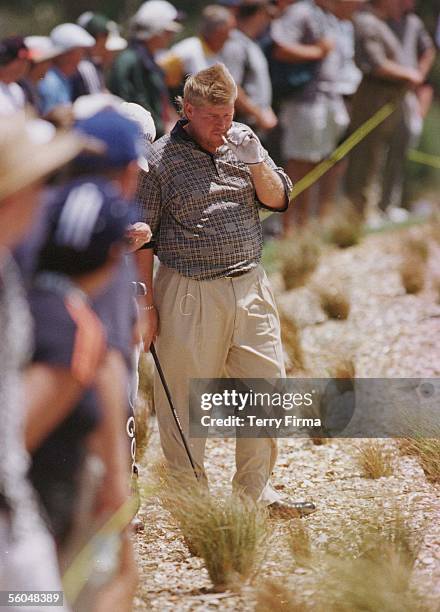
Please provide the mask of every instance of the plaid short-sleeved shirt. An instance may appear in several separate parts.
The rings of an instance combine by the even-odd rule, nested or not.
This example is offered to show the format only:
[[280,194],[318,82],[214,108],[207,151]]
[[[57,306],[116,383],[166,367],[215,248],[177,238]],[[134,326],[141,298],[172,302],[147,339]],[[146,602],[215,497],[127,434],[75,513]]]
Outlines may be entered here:
[[[137,198],[140,218],[151,226],[157,256],[162,263],[183,275],[198,280],[209,280],[233,275],[251,270],[260,262],[262,249],[262,232],[258,209],[264,206],[257,197],[249,168],[236,157],[228,147],[221,147],[216,154],[211,154],[200,148],[183,128],[186,120],[180,120],[170,135],[162,137],[153,146],[149,161],[150,171],[141,175]],[[266,161],[281,177],[285,185],[287,206],[291,183],[286,174],[267,155]]]

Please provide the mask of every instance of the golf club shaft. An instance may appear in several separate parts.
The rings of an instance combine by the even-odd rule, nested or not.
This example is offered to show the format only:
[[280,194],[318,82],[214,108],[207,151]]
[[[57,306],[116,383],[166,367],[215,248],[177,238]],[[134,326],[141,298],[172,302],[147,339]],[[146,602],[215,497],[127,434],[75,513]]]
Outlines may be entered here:
[[173,403],[169,389],[158,357],[156,351],[154,344],[152,343],[150,347],[150,351],[152,355],[156,367],[165,393],[172,413],[181,438],[196,479],[198,482],[199,478],[194,461],[184,434],[183,429]]

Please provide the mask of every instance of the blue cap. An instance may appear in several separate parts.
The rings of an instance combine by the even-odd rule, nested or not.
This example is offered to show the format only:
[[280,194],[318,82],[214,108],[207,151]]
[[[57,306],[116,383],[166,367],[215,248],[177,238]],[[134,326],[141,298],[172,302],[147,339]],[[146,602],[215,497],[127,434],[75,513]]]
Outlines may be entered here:
[[110,107],[102,110],[91,117],[77,121],[74,127],[78,131],[101,142],[105,146],[102,154],[86,152],[77,157],[74,163],[98,171],[106,169],[112,169],[123,168],[133,161],[142,158],[142,136],[138,124]]
[[53,191],[49,205],[48,229],[44,243],[39,254],[38,269],[55,271],[71,276],[78,276],[96,270],[105,264],[113,245],[123,243],[126,230],[131,220],[129,203],[121,197],[114,183],[102,179],[84,178],[73,181]]
[[241,2],[241,0],[218,0],[217,3],[218,5],[223,6],[229,8],[234,8],[240,6]]

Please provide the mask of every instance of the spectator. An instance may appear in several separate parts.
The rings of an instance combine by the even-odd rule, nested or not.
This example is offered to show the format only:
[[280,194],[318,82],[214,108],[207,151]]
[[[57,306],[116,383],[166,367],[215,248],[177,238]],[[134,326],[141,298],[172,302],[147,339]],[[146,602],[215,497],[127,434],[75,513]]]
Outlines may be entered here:
[[221,58],[230,71],[238,87],[238,95],[236,105],[236,119],[254,127],[262,133],[275,127],[277,123],[277,118],[271,107],[272,101],[272,90],[267,59],[260,47],[255,41],[267,28],[271,20],[270,3],[266,0],[249,0],[239,5],[237,13],[237,29],[232,31],[221,52]]
[[235,18],[237,17],[238,12],[239,8],[242,3],[242,0],[218,0],[216,4],[217,4],[226,8],[230,11]]
[[116,23],[112,21],[103,15],[89,11],[83,14],[78,18],[77,23],[85,29],[96,40],[95,44],[90,50],[87,58],[83,59],[78,66],[77,74],[72,78],[73,94],[74,100],[80,96],[104,92],[106,91],[105,79],[105,70],[110,68],[112,62],[116,56],[114,52],[121,51],[127,47],[127,43],[119,34]]
[[[86,416],[97,411],[94,407],[97,400],[101,411],[101,424],[87,446],[103,461],[105,472],[97,500],[100,511],[114,513],[127,498],[130,460],[125,427],[128,414],[128,389],[136,322],[136,313],[133,303],[130,279],[135,277],[133,266],[129,261],[119,263],[109,286],[93,299],[92,306],[105,328],[107,341],[107,351],[94,379],[97,399],[88,394],[85,403]],[[105,151],[98,155],[89,152],[78,157],[68,168],[64,177],[69,183],[56,189],[46,208],[43,226],[38,236],[33,235],[25,243],[31,253],[39,252],[48,232],[48,224],[57,199],[62,201],[75,190],[82,195],[74,198],[79,206],[96,205],[100,198],[113,201],[112,210],[121,205],[121,216],[136,187],[139,162],[146,169],[145,158],[139,161],[140,133],[135,123],[109,107],[107,96],[100,94],[105,103],[100,110],[93,96],[87,96],[93,101],[91,117],[83,109],[83,119],[76,123],[77,130],[105,144]],[[66,454],[73,459],[73,450],[77,454],[84,445],[85,434],[81,424],[86,423],[80,416],[82,408],[52,434],[51,441],[39,456],[40,466],[63,447],[66,435],[72,452]],[[127,572],[120,577],[120,590],[130,599],[133,582],[133,559],[128,549],[130,543],[123,538]],[[126,229],[126,238],[130,241],[129,250],[135,250],[150,238],[145,225],[137,224]],[[47,491],[48,503],[56,504],[56,490],[64,487],[71,494],[76,484],[65,475],[60,479],[61,468],[53,476],[51,490]],[[58,525],[65,534],[72,526],[69,522],[72,509],[67,505],[60,508]],[[81,544],[72,536],[63,548],[63,561]],[[41,320],[46,314],[40,311],[39,316],[42,338],[50,341]],[[88,247],[88,255],[83,258],[85,262],[93,259],[93,248],[99,249],[99,240],[96,245]],[[45,470],[35,467],[35,482]],[[87,520],[79,536],[84,537],[84,529],[91,527]],[[62,260],[58,258],[51,266],[62,266]],[[40,477],[40,486],[50,486],[49,479],[43,482]],[[37,260],[35,255],[27,259]],[[122,610],[130,608],[115,606]]]
[[[106,424],[113,406],[100,404],[94,387],[102,373],[106,353],[104,327],[92,310],[90,298],[111,280],[125,250],[124,239],[128,218],[128,207],[111,184],[87,177],[66,184],[53,195],[49,214],[47,233],[37,257],[37,271],[29,296],[36,331],[33,361],[26,374],[29,396],[26,435],[28,449],[32,452],[31,480],[39,494],[58,544],[61,567],[65,568],[95,530],[116,510],[102,502],[116,495],[116,504],[123,502],[113,484],[118,478],[116,474],[107,475],[108,468],[116,470],[127,458],[127,454]],[[113,464],[103,463],[92,453],[100,446],[113,454]],[[106,564],[112,564],[117,575],[117,555],[122,542],[116,539],[114,557],[107,551]],[[130,609],[125,600],[130,593],[124,593],[122,601],[115,599],[113,603],[117,610]],[[74,602],[79,609],[94,609],[89,599]],[[125,497],[128,497],[128,461],[125,468]],[[123,441],[125,423],[119,422],[119,439]],[[133,578],[125,588],[130,592],[133,587]]]
[[[287,171],[293,182],[298,181],[334,150],[335,146],[348,124],[348,116],[342,97],[333,91],[333,87],[337,77],[334,61],[339,59],[335,51],[335,42],[326,12],[320,6],[321,2],[311,2],[302,1],[291,4],[279,18],[273,21],[271,29],[273,44],[272,55],[275,62],[272,75],[278,74],[279,79],[273,87],[284,87],[284,93],[280,106],[280,122],[283,130],[282,139],[282,153],[287,162]],[[284,217],[284,234],[289,235],[292,231],[292,223],[294,219],[300,227],[309,220],[311,201],[311,192],[309,188],[297,197],[294,209]],[[327,175],[320,184],[319,204],[321,208],[332,195],[333,182]]]
[[[283,171],[276,167],[250,128],[232,121],[237,90],[231,75],[221,63],[187,78],[183,96],[184,118],[177,123],[171,134],[153,142],[149,174],[142,173],[138,193],[139,214],[142,220],[150,223],[156,243],[156,252],[161,264],[152,289],[153,254],[151,249],[138,253],[141,276],[151,290],[147,296],[149,326],[143,342],[147,348],[158,332],[157,321],[160,316],[160,332],[157,337],[156,351],[165,368],[170,391],[185,430],[188,436],[189,381],[193,378],[216,378],[225,374],[232,377],[283,377],[284,371],[278,316],[272,293],[261,265],[262,234],[258,211],[261,206],[280,213],[287,208],[290,183]],[[314,506],[307,502],[283,503],[269,481],[276,459],[276,443],[274,439],[237,439],[234,488],[270,507],[274,514],[299,515],[314,511]],[[188,460],[170,413],[164,391],[155,379],[155,401],[162,447],[168,465],[172,471],[187,470]],[[203,465],[205,440],[192,438],[189,443],[200,479],[206,484],[206,476]]]
[[128,48],[117,57],[110,74],[108,83],[110,91],[127,101],[136,103],[142,106],[152,114],[159,135],[164,134],[169,128],[175,114],[171,105],[163,71],[156,62],[155,56],[160,51],[168,47],[175,33],[183,28],[177,20],[179,15],[174,6],[165,0],[147,0],[139,9],[132,19],[131,24],[132,37]]
[[187,38],[173,46],[170,51],[161,58],[160,63],[166,74],[168,87],[177,88],[182,86],[186,75],[193,74],[209,67],[222,60],[221,52],[232,30],[235,26],[235,19],[230,11],[226,7],[215,5],[209,5],[202,10],[199,28],[199,35]]
[[44,78],[51,66],[54,58],[60,53],[60,50],[54,46],[50,38],[45,36],[30,36],[25,38],[25,43],[28,49],[29,69],[25,77],[21,79],[19,83],[25,94],[26,101],[35,111],[39,115],[43,115],[43,104],[38,87],[40,81]]
[[24,77],[29,67],[28,56],[28,51],[25,43],[23,37],[13,36],[4,39],[0,41],[0,115],[8,115],[24,109],[25,103],[25,96],[23,91],[17,82]]
[[118,26],[113,22],[111,22],[110,26],[110,33],[108,37],[106,42],[105,49],[102,59],[102,66],[105,72],[110,70],[117,56],[123,51],[127,48],[128,44],[127,40],[121,36]]
[[335,38],[340,54],[340,66],[338,72],[338,77],[335,83],[338,93],[343,95],[350,112],[351,100],[357,89],[363,76],[354,59],[355,51],[354,29],[352,21],[354,15],[364,4],[365,0],[335,0],[335,2],[329,4],[329,11],[334,15],[333,26],[335,34]]
[[386,167],[384,176],[382,200],[387,209],[387,213],[395,220],[404,219],[407,214],[405,210],[401,208],[404,184],[404,173],[407,154],[409,147],[417,145],[423,126],[423,119],[429,109],[433,95],[433,87],[425,82],[435,59],[435,49],[434,44],[422,21],[414,12],[415,0],[405,0],[401,5],[400,19],[393,19],[387,22],[402,44],[402,60],[405,66],[419,70],[424,82],[413,91],[407,91],[405,98],[405,106],[400,127],[393,134],[389,144]]
[[346,178],[346,193],[361,215],[365,216],[373,204],[372,197],[372,190],[375,185],[380,185],[382,192],[378,207],[383,211],[388,206],[388,201],[384,199],[383,182],[388,169],[384,169],[390,140],[403,121],[406,103],[406,94],[409,88],[416,87],[423,82],[424,77],[418,68],[405,66],[402,44],[386,22],[391,19],[399,20],[401,13],[401,0],[374,0],[370,10],[358,14],[354,20],[356,39],[356,61],[363,74],[361,83],[353,99],[351,132],[359,127],[387,103],[394,104],[394,112],[373,131],[361,141],[350,156]]
[[[53,542],[40,517],[36,500],[27,478],[28,460],[23,437],[25,396],[21,378],[23,367],[29,356],[31,328],[29,312],[16,268],[6,249],[14,247],[27,231],[39,202],[44,183],[43,179],[77,154],[83,143],[72,135],[53,136],[52,126],[48,126],[39,121],[24,124],[22,117],[13,116],[0,120],[0,243],[2,250],[0,265],[0,414],[1,422],[0,439],[0,591],[58,591],[62,590]],[[23,165],[23,159],[32,159],[32,164]],[[11,606],[11,611],[18,611],[20,606]],[[60,609],[67,612],[67,607],[61,604]]]
[[87,49],[92,47],[95,43],[94,38],[78,25],[70,23],[64,23],[54,28],[50,35],[52,43],[60,50],[60,54],[54,58],[53,65],[39,85],[39,91],[43,106],[43,115],[57,124],[67,125],[72,122],[71,107],[73,100],[73,92],[71,79],[76,72],[79,64],[85,54]]

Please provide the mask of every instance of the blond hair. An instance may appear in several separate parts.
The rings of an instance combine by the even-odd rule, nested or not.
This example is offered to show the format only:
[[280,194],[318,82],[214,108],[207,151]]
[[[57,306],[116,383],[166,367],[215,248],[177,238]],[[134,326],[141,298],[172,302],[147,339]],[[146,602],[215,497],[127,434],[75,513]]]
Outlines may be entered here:
[[218,63],[211,67],[188,77],[184,85],[183,98],[178,99],[179,105],[183,108],[183,102],[187,102],[197,106],[201,106],[205,104],[216,105],[223,105],[235,102],[237,95],[237,87],[231,74],[224,64]]

